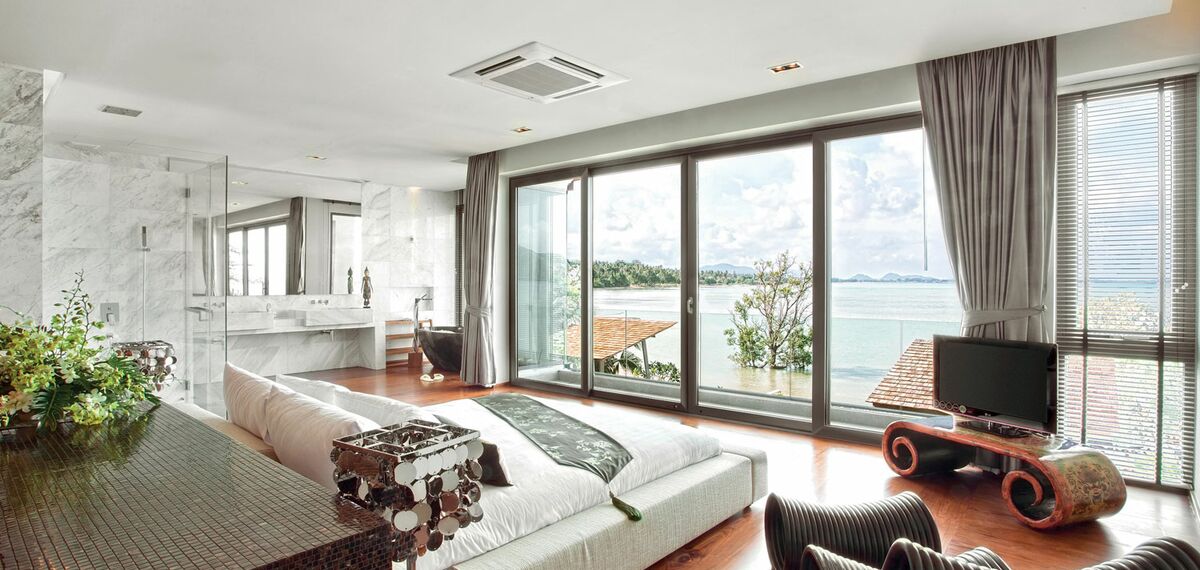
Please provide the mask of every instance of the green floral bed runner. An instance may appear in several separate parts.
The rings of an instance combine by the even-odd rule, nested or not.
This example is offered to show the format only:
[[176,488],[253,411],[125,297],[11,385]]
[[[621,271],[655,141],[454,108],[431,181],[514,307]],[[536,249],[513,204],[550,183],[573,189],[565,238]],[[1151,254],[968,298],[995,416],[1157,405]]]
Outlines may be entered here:
[[603,432],[579,420],[521,394],[495,394],[473,400],[514,427],[559,464],[589,471],[609,483],[633,459],[625,448]]

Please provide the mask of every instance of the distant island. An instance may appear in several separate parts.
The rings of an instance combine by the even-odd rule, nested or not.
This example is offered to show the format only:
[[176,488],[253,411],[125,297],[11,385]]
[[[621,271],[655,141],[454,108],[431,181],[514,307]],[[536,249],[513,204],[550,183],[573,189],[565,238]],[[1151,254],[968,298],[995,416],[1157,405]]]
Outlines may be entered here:
[[949,283],[953,283],[953,280],[919,275],[902,275],[895,273],[888,273],[880,278],[876,278],[863,274],[857,274],[848,278],[831,277],[831,282],[836,283],[934,283],[938,284]]
[[[680,273],[677,268],[664,267],[660,265],[649,265],[636,260],[632,261],[595,261],[592,266],[592,279],[594,288],[648,287],[681,284]],[[703,285],[721,285],[750,284],[754,283],[754,269],[723,264],[716,266],[706,266],[699,269],[698,276],[699,283]]]

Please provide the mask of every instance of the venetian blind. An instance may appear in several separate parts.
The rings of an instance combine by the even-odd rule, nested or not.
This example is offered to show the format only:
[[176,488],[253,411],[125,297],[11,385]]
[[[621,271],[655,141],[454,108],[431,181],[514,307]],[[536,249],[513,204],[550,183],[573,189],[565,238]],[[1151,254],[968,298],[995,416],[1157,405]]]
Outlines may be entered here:
[[1193,472],[1196,364],[1197,262],[1196,198],[1197,190],[1197,108],[1196,77],[1191,75],[1063,95],[1058,104],[1056,339],[1060,347],[1059,386],[1059,433],[1105,452],[1127,478],[1185,487],[1191,486]]

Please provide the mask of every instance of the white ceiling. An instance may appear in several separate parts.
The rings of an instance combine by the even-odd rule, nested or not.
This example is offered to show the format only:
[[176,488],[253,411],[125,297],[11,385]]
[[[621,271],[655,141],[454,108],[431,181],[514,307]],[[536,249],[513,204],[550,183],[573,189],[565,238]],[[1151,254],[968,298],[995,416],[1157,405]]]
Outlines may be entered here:
[[[1168,12],[1171,0],[1002,0],[965,2],[961,0],[735,1],[730,0],[566,2],[559,0],[470,1],[188,0],[0,0],[0,61],[66,73],[47,107],[47,131],[56,138],[84,137],[224,154],[235,164],[444,190],[462,187],[465,156],[709,104],[993,46],[1105,25]],[[629,83],[549,105],[527,101],[448,77],[452,71],[534,40],[629,77]],[[99,113],[103,103],[140,109],[145,113],[135,119]],[[774,76],[765,67],[796,59],[806,68]],[[520,136],[509,129],[528,125],[534,131]],[[329,157],[325,162],[305,159],[310,153]]]

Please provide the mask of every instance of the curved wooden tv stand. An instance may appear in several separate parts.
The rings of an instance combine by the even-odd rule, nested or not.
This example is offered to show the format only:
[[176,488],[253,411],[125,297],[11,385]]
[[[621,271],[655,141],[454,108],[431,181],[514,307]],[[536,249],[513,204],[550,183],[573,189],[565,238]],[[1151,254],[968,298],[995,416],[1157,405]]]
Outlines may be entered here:
[[1006,437],[970,427],[949,415],[923,419],[892,422],[885,431],[882,442],[884,456],[891,469],[903,477],[914,477],[932,473],[952,471],[978,462],[980,457],[999,461],[987,461],[994,470],[997,462],[1004,474],[1002,493],[1009,511],[1019,520],[1034,529],[1048,529],[1095,519],[1118,512],[1126,502],[1126,487],[1118,470],[1104,454],[1057,436]]

